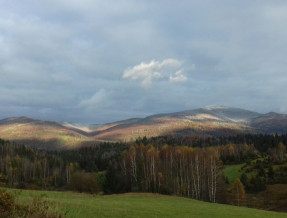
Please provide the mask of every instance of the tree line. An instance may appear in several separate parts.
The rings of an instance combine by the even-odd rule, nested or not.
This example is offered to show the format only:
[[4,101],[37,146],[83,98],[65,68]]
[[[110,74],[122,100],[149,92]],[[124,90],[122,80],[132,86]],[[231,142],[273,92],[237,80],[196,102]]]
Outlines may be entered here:
[[127,148],[127,144],[115,143],[102,143],[101,145],[92,147],[84,147],[76,150],[58,151],[54,151],[40,150],[23,145],[18,145],[14,143],[0,139],[0,185],[4,185],[9,187],[26,188],[51,189],[66,189],[71,183],[74,173],[78,172],[95,173],[107,170],[110,159],[116,159],[120,157],[121,152]]
[[[212,202],[224,202],[228,184],[223,174],[223,164],[249,163],[260,155],[267,155],[275,163],[285,162],[286,147],[283,142],[285,135],[280,136],[276,135],[271,136],[259,135],[257,136],[241,136],[221,138],[190,136],[192,144],[188,143],[187,137],[181,138],[177,136],[165,136],[153,138],[139,138],[133,143],[101,143],[92,147],[84,147],[74,150],[53,151],[41,150],[3,140],[0,139],[0,185],[10,187],[55,190],[64,190],[68,189],[93,193],[103,192],[108,194],[135,191],[142,192],[149,192],[178,195]],[[241,181],[247,190],[258,184],[257,180],[247,179]],[[269,138],[270,144],[262,149],[258,149],[258,142],[266,139]],[[275,172],[274,180],[279,181],[283,177]],[[215,146],[206,146],[203,142],[208,144],[214,142]]]
[[240,134],[242,135],[224,136],[210,136],[188,135],[183,136],[179,135],[170,135],[160,136],[148,138],[144,137],[136,139],[136,143],[138,144],[142,143],[146,145],[147,144],[152,144],[155,146],[161,146],[166,144],[171,146],[173,145],[193,147],[205,147],[218,146],[232,144],[244,144],[253,145],[258,151],[263,153],[268,152],[268,148],[274,148],[278,146],[280,142],[287,145],[287,134]]
[[221,162],[219,158],[219,154],[217,150],[213,148],[201,148],[179,147],[174,147],[166,145],[159,149],[151,145],[135,145],[137,144],[131,146],[129,150],[125,152],[121,164],[122,172],[127,190],[146,192],[152,192],[174,194],[188,197],[200,200],[207,200],[212,202],[216,201],[218,181],[222,176]]

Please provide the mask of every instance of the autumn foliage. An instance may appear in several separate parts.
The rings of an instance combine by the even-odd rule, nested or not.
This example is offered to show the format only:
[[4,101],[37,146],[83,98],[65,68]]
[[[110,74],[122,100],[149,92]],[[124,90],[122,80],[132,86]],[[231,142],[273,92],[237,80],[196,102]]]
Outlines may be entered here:
[[217,149],[211,148],[192,148],[183,146],[179,147],[166,145],[160,148],[157,148],[151,145],[144,146],[143,144],[139,145],[135,144],[125,153],[121,164],[126,183],[128,183],[129,189],[134,191],[153,192],[179,195],[201,200],[207,200],[213,202],[217,201],[216,200],[218,180],[221,179],[221,163]]

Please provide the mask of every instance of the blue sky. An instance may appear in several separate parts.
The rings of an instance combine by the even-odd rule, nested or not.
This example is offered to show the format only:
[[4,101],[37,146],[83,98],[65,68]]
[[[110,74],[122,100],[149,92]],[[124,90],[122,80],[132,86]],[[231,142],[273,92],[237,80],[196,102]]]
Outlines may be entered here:
[[287,113],[286,95],[287,91],[287,1],[244,0],[189,1],[143,1],[119,0],[115,1],[81,0],[21,0],[0,0],[0,118],[15,116],[27,116],[38,119],[55,120],[84,123],[104,123],[134,117],[142,117],[156,113],[172,112],[202,107],[209,105],[222,105],[243,108],[263,113],[272,111]]

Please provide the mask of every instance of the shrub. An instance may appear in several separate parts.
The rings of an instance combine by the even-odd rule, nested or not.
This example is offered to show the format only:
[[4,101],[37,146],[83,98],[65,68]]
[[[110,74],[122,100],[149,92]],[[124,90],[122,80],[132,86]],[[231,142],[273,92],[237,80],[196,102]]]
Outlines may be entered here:
[[0,192],[0,217],[10,217],[14,209],[15,205],[15,200],[14,196],[6,192],[5,190],[1,189]]
[[3,189],[1,189],[0,192],[0,218],[14,218],[18,217],[29,218],[59,218],[63,217],[62,215],[56,212],[51,211],[51,203],[40,198],[34,198],[31,203],[27,205],[23,205],[16,203],[14,195],[10,193]]
[[100,191],[100,187],[99,187],[97,179],[98,177],[96,173],[90,173],[80,172],[76,172],[78,173],[74,173],[71,179],[70,189],[81,192],[86,192],[94,194]]

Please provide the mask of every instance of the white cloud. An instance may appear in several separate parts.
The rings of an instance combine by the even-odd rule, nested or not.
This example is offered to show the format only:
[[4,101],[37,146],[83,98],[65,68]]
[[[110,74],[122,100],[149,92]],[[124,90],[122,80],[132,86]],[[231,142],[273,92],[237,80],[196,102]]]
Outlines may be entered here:
[[172,76],[169,77],[170,82],[176,83],[180,83],[185,82],[187,81],[187,77],[183,75],[181,70],[177,71],[175,74],[175,76],[170,75]]
[[148,63],[142,62],[140,64],[128,69],[124,71],[123,78],[126,79],[131,78],[129,79],[136,80],[142,80],[142,86],[146,87],[150,84],[152,80],[157,79],[167,79],[169,74],[173,74],[174,70],[178,70],[174,74],[176,76],[170,76],[170,78],[169,78],[171,82],[183,82],[187,80],[187,77],[182,74],[182,70],[177,69],[182,66],[182,64],[179,60],[173,59],[166,59],[162,61],[163,62],[152,60],[152,61]]

